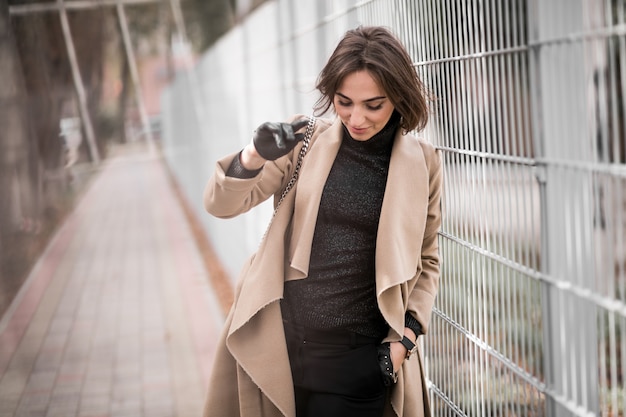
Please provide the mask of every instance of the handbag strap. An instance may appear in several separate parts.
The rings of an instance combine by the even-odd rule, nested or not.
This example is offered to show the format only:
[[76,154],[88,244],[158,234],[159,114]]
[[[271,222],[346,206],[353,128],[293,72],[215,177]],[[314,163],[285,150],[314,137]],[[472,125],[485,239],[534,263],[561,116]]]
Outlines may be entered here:
[[276,215],[279,208],[287,195],[294,186],[298,178],[300,169],[304,158],[308,150],[315,126],[316,118],[312,115],[307,117],[309,120],[305,132],[302,146],[300,150],[294,171],[290,179],[282,193],[280,198],[277,203],[267,228],[262,240],[264,239],[274,218]]
[[309,119],[305,133],[303,141],[303,145],[300,150],[295,168],[292,177],[283,191],[275,209],[274,212],[276,212],[278,208],[282,203],[284,199],[289,192],[293,187],[298,179],[299,173],[304,157],[308,150],[314,129],[316,120],[314,116],[309,116]]

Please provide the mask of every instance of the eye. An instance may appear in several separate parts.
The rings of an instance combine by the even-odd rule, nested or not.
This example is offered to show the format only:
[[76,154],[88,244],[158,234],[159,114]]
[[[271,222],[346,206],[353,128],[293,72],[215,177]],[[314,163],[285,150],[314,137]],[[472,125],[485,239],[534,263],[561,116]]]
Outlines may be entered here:
[[340,106],[344,107],[348,107],[351,106],[352,103],[339,100],[337,102]]
[[375,106],[371,105],[366,105],[367,109],[374,111],[379,110],[383,107],[382,103]]

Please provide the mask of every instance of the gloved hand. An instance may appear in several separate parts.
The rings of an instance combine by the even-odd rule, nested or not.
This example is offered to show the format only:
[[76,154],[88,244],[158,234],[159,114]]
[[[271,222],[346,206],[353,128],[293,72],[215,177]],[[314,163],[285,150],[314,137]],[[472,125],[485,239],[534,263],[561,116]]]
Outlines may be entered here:
[[259,126],[256,130],[253,137],[253,143],[256,150],[260,156],[268,160],[274,160],[287,154],[295,147],[298,142],[304,139],[304,133],[294,133],[308,125],[308,119],[301,119],[290,123],[284,123],[266,122]]

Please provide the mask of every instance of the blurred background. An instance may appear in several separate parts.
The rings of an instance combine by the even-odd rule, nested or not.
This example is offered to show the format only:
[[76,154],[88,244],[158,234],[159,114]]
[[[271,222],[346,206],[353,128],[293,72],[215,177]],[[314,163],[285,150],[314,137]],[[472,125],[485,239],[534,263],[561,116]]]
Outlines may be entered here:
[[6,1],[2,2],[2,96],[0,154],[1,175],[0,242],[2,265],[0,272],[0,312],[6,309],[51,232],[71,207],[78,192],[91,173],[93,166],[106,157],[116,144],[158,139],[160,132],[161,92],[175,77],[180,69],[193,67],[200,54],[262,2],[217,0],[153,1],[138,0],[122,1]]
[[[246,145],[254,128],[266,120],[283,120],[295,113],[310,114],[317,96],[314,88],[317,75],[345,30],[361,25],[387,25],[403,40],[434,99],[429,127],[416,133],[439,148],[444,168],[443,224],[440,236],[442,279],[430,333],[423,341],[432,407],[437,416],[624,416],[626,408],[626,176],[626,0],[327,0],[314,2],[234,0],[106,0],[6,1],[2,3],[0,147],[0,313],[7,310],[52,236],[101,173],[103,161],[130,151],[156,155],[174,184],[212,276],[219,275],[221,284],[232,289],[241,265],[255,249],[271,215],[271,201],[234,220],[217,220],[203,213],[201,193],[217,159]],[[232,293],[214,288],[220,303],[227,308]]]

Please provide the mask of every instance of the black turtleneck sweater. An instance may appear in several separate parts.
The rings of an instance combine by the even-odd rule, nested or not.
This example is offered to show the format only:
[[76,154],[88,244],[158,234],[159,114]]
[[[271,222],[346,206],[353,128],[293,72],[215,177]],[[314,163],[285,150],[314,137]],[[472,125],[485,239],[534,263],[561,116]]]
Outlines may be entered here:
[[383,338],[387,333],[388,327],[377,305],[375,286],[375,255],[377,231],[395,133],[399,123],[399,117],[395,114],[381,131],[367,141],[355,141],[344,127],[342,142],[322,194],[312,245],[309,273],[306,279],[286,282],[284,299],[282,305],[285,319],[307,327],[320,329],[349,330],[363,335]]

